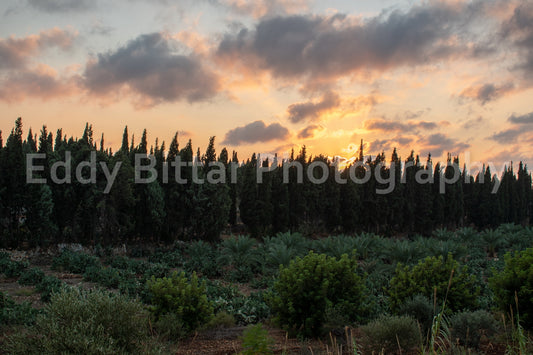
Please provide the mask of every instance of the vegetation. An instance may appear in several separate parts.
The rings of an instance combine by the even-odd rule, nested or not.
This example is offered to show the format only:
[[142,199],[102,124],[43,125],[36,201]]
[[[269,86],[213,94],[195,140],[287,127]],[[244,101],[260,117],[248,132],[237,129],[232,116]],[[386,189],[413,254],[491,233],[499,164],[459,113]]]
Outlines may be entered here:
[[356,272],[356,262],[345,254],[340,259],[310,252],[307,256],[293,260],[288,267],[281,267],[278,280],[274,285],[274,291],[270,299],[271,308],[277,315],[277,322],[289,330],[305,336],[317,336],[322,334],[326,311],[330,307],[334,307],[347,315],[350,321],[356,320],[360,315],[363,303],[364,282]]
[[[241,165],[235,151],[230,154],[224,147],[218,155],[215,149],[215,137],[211,137],[204,153],[196,152],[190,140],[180,149],[177,133],[173,136],[168,146],[156,138],[153,145],[149,144],[146,129],[137,143],[125,127],[121,147],[115,152],[93,137],[93,127],[87,123],[80,138],[67,137],[60,128],[54,135],[44,125],[37,136],[30,128],[24,139],[23,123],[19,117],[0,151],[0,247],[46,246],[57,242],[110,245],[136,242],[172,242],[176,240],[218,241],[221,232],[242,222],[251,236],[267,236],[290,231],[299,231],[308,234],[338,231],[346,234],[368,231],[390,235],[401,233],[429,235],[435,230],[473,225],[479,228],[495,228],[504,223],[526,224],[532,217],[532,180],[525,164],[509,165],[498,177],[486,166],[476,176],[461,168],[458,157],[449,156],[443,164],[432,161],[430,155],[424,161],[413,152],[403,161],[394,149],[389,159],[382,153],[374,157],[365,157],[362,144],[357,158],[352,165],[340,169],[335,161],[322,155],[308,156],[305,146],[285,160],[261,160],[255,153]],[[156,180],[145,184],[135,184],[135,165],[149,163],[148,155],[155,158]],[[329,177],[320,184],[312,184],[307,168],[318,162],[326,164]],[[96,162],[96,174],[90,176],[88,168],[83,173],[83,178],[95,183],[83,184],[70,175],[81,162]],[[496,255],[506,242],[490,231],[483,234],[489,254]],[[45,154],[33,159],[33,165],[44,167],[27,176],[26,155],[32,153]],[[453,168],[461,171],[458,181],[445,185],[445,193],[441,194],[441,181],[453,175]],[[118,170],[113,185],[108,187],[104,165],[111,171],[117,166]],[[184,165],[177,169],[166,169],[177,157],[184,163],[196,163],[194,167]],[[434,177],[426,184],[416,183],[416,176],[425,172]],[[238,266],[235,278],[247,278],[247,266]],[[51,180],[52,166],[65,183],[57,184]],[[369,179],[365,184],[356,184],[350,177],[361,179],[368,173]],[[26,184],[27,178],[46,179],[46,183]],[[211,177],[218,183],[198,184],[191,180],[199,181]],[[258,168],[265,168],[260,183],[256,178]],[[231,179],[232,163],[236,163],[235,181]],[[348,183],[337,184],[335,174]],[[378,192],[393,187],[386,196]],[[65,161],[70,160],[71,172],[67,171]],[[143,171],[140,178],[148,179],[148,171]],[[498,182],[499,188],[496,194],[491,193]]]
[[5,349],[9,354],[25,354],[80,353],[103,354],[142,353],[142,345],[148,335],[148,318],[141,304],[124,296],[116,295],[100,291],[87,292],[76,289],[65,289],[52,296],[43,313],[37,317],[35,325],[28,328],[24,333],[12,335],[6,342]]
[[186,332],[190,332],[195,330],[209,321],[213,316],[213,308],[207,297],[205,284],[200,282],[194,272],[189,281],[184,273],[179,273],[175,272],[168,277],[158,278],[153,277],[147,284],[151,294],[152,311],[158,321],[163,315],[171,313],[177,315],[176,319],[180,322]]
[[505,254],[505,267],[501,272],[497,272],[490,280],[490,285],[495,295],[496,301],[502,311],[507,312],[514,309],[514,313],[519,312],[522,325],[527,329],[533,329],[533,248],[529,248],[525,250],[512,253]]
[[470,274],[466,266],[460,267],[458,262],[449,254],[445,260],[442,256],[436,257],[428,257],[421,261],[413,267],[398,265],[395,275],[391,281],[389,291],[391,307],[395,311],[409,298],[419,294],[434,300],[437,305],[441,305],[443,301],[447,298],[447,306],[450,310],[455,311],[470,309],[475,309],[477,306],[477,298],[480,292],[475,276]]

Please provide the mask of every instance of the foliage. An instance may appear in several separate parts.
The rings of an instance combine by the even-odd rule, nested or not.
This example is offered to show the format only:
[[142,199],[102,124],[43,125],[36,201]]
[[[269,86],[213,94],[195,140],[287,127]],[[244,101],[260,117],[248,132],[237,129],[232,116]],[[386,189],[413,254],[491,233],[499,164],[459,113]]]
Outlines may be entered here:
[[416,322],[414,318],[407,316],[382,316],[366,325],[361,328],[363,335],[363,346],[370,351],[377,353],[382,353],[389,354],[407,352],[421,343],[420,333]]
[[8,253],[2,253],[0,256],[0,274],[4,274],[8,278],[16,277],[20,276],[24,269],[28,268],[28,263],[25,261],[16,261],[11,259]]
[[0,292],[0,326],[8,325],[12,325],[19,324],[28,325],[33,324],[37,315],[40,312],[36,309],[32,308],[30,303],[26,302],[19,304],[15,303],[10,297],[2,292]]
[[426,296],[418,294],[406,300],[399,308],[397,313],[400,315],[404,315],[409,316],[413,318],[417,321],[420,326],[422,334],[427,335],[432,325],[433,319],[435,315],[436,311],[433,304]]
[[37,284],[36,288],[41,294],[41,300],[46,302],[50,300],[53,294],[59,292],[63,286],[63,282],[56,277],[48,275],[44,277],[39,284]]
[[187,332],[184,327],[182,321],[180,317],[177,313],[166,313],[161,315],[155,324],[155,328],[162,337],[167,340],[174,341],[179,340],[187,336]]
[[224,311],[223,311],[216,313],[212,319],[207,323],[205,324],[204,329],[212,329],[229,328],[235,326],[236,322],[234,317],[230,314]]
[[[533,248],[529,248],[518,252],[505,254],[505,268],[500,272],[495,272],[494,276],[489,279],[489,285],[494,293],[496,302],[502,311],[507,312],[511,309],[515,309],[515,314],[517,306],[520,313],[520,317],[523,322],[523,326],[527,329],[533,328]],[[518,297],[518,304],[515,303],[515,297]]]
[[213,307],[207,298],[205,283],[201,283],[194,272],[189,281],[184,273],[173,272],[169,277],[159,278],[152,277],[148,284],[151,295],[152,310],[157,320],[164,314],[169,313],[173,313],[177,314],[183,325],[186,332],[193,331],[210,320],[213,315]]
[[271,307],[277,318],[278,322],[289,330],[307,337],[321,335],[327,308],[334,306],[343,311],[352,322],[359,316],[363,302],[364,282],[356,272],[356,261],[345,255],[338,259],[321,254],[310,252],[306,257],[293,260],[288,267],[280,267],[280,275],[274,286],[274,290],[269,300]]
[[477,297],[480,291],[475,276],[470,275],[466,266],[460,267],[458,262],[449,254],[445,260],[442,256],[436,257],[428,257],[421,261],[416,265],[412,267],[400,265],[397,266],[395,276],[392,278],[388,292],[390,299],[391,308],[396,311],[406,300],[415,295],[420,294],[430,299],[436,298],[435,303],[440,305],[447,295],[447,307],[453,311],[468,309],[474,309],[477,305]]
[[248,327],[244,331],[242,337],[242,345],[243,351],[239,354],[246,355],[250,355],[265,354],[263,355],[273,354],[272,348],[273,340],[269,336],[267,330],[263,328],[262,324],[257,324]]
[[40,353],[44,354],[61,353],[108,354],[142,353],[142,346],[148,335],[148,318],[140,303],[119,295],[115,295],[102,291],[82,291],[71,287],[53,295],[43,314],[37,317],[35,325],[29,328],[26,333],[12,335],[6,342],[6,351],[11,354]]
[[79,274],[83,274],[87,268],[92,267],[97,267],[100,265],[99,261],[97,257],[82,253],[73,252],[65,248],[61,253],[61,254],[53,259],[52,265],[52,269],[62,271],[68,271]]
[[206,277],[217,277],[220,273],[220,261],[217,250],[207,243],[200,240],[191,243],[186,250],[188,257],[184,265],[184,269],[189,272],[197,272]]
[[30,268],[21,273],[18,283],[22,285],[36,285],[40,283],[44,277],[45,276],[43,271],[39,268]]
[[458,339],[461,345],[463,345],[474,348],[478,348],[482,336],[490,337],[492,335],[497,331],[497,323],[493,316],[488,312],[484,310],[473,311],[475,312],[470,311],[458,313],[454,315],[450,318],[450,325],[452,330],[451,334],[453,339]]

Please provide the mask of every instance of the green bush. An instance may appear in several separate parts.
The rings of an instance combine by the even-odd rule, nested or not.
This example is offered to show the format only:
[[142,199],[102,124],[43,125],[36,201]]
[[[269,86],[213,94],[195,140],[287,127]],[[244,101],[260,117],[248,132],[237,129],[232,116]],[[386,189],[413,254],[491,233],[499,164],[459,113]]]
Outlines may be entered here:
[[16,303],[9,297],[2,292],[0,292],[0,325],[13,325],[17,324],[28,325],[32,324],[35,321],[36,315],[40,312],[36,309],[32,308],[30,303],[26,302],[19,304]]
[[482,335],[489,337],[497,331],[497,323],[493,316],[488,312],[484,310],[479,310],[472,312],[463,312],[453,315],[450,320],[450,325],[452,329],[452,337],[455,341],[457,339],[461,345],[478,349]]
[[7,278],[11,278],[20,276],[23,271],[27,268],[29,264],[25,261],[20,261],[22,262],[11,260],[9,254],[3,253],[0,258],[0,274],[3,273]]
[[54,276],[45,276],[41,281],[35,288],[41,293],[41,300],[45,302],[49,301],[53,293],[59,292],[63,286],[63,282]]
[[31,268],[21,273],[18,283],[22,285],[36,285],[40,283],[44,277],[44,272],[39,268]]
[[103,267],[99,265],[97,266],[91,266],[86,269],[83,276],[86,281],[90,281],[98,283],[105,287],[110,288],[118,288],[122,278],[120,270],[110,267]]
[[184,338],[187,336],[187,332],[184,327],[179,315],[175,313],[167,313],[161,315],[155,324],[155,328],[159,335],[164,339],[170,341],[176,341]]
[[15,335],[8,338],[5,345],[7,353],[14,354],[57,354],[61,353],[78,354],[109,354],[142,353],[142,347],[148,336],[148,318],[140,303],[119,295],[114,295],[101,291],[88,292],[70,288],[53,295],[43,314],[37,317],[36,324],[25,333]]
[[83,274],[88,267],[95,267],[101,265],[97,257],[87,254],[69,251],[68,249],[64,249],[61,254],[53,259],[52,266],[52,270],[67,271],[79,274]]
[[204,329],[212,329],[229,328],[235,326],[236,322],[234,317],[230,314],[224,311],[221,312],[217,313],[216,313],[214,317],[207,323],[205,324]]
[[189,272],[197,272],[206,277],[216,277],[220,275],[221,270],[221,266],[219,263],[219,252],[209,244],[200,240],[190,244],[186,251],[188,256],[188,258],[184,264],[184,269]]
[[[416,265],[412,267],[400,265],[397,266],[395,275],[391,280],[388,292],[389,293],[391,309],[395,311],[408,299],[418,294],[423,295],[434,301],[434,293],[436,289],[436,301],[439,308],[447,295],[447,299],[446,308],[453,311],[458,311],[472,309],[477,306],[477,298],[480,292],[476,277],[470,274],[466,266],[460,267],[458,262],[454,260],[450,253],[445,260],[442,256],[436,257],[428,257],[421,261]],[[450,277],[453,271],[453,276],[450,285]]]
[[489,285],[494,293],[496,302],[502,311],[507,312],[512,308],[516,315],[516,308],[515,293],[518,300],[518,309],[523,326],[527,329],[533,328],[533,247],[522,251],[513,253],[507,253],[504,258],[505,262],[504,269],[500,272],[495,272],[494,276],[489,279]]
[[195,273],[193,273],[189,281],[183,272],[181,273],[174,272],[169,277],[159,278],[152,277],[152,279],[148,281],[148,285],[151,295],[152,310],[157,320],[163,315],[169,313],[173,313],[177,314],[186,332],[193,331],[210,320],[213,315],[213,308],[206,295],[206,288],[205,283],[200,283]]
[[269,298],[269,302],[278,322],[288,330],[292,332],[296,332],[305,337],[321,335],[326,312],[329,307],[334,307],[346,314],[348,319],[352,321],[358,318],[363,304],[364,282],[356,272],[356,260],[345,255],[338,259],[321,254],[310,253],[302,259],[298,257],[290,263],[288,267],[280,267],[280,275],[274,286],[274,291]]
[[[407,299],[399,308],[397,313],[400,315],[404,315],[413,317],[420,325],[421,331],[423,335],[427,335],[432,326],[434,316],[436,315],[435,313],[439,311],[439,309],[435,310],[434,306],[430,300],[426,296],[420,295],[416,295],[411,298]],[[440,304],[435,306],[440,307]]]
[[261,324],[257,324],[248,327],[245,329],[241,338],[242,340],[242,345],[243,351],[239,354],[246,355],[263,355],[273,354],[272,348],[273,342],[272,338],[269,337],[268,332]]
[[406,316],[382,316],[377,319],[362,327],[361,328],[363,335],[363,347],[369,352],[390,354],[408,352],[414,347],[418,346],[421,342],[420,332],[416,321],[412,317]]

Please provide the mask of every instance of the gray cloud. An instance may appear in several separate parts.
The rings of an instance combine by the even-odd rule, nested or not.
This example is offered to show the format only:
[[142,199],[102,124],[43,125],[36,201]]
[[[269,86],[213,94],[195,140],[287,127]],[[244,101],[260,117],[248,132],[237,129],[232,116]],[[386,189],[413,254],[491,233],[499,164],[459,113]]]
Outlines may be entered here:
[[419,129],[427,130],[431,130],[436,129],[439,125],[438,123],[429,121],[409,121],[405,123],[404,122],[394,121],[382,119],[372,119],[364,121],[364,128],[368,130],[374,130],[387,132],[394,131],[399,131],[410,132],[415,131]]
[[323,127],[319,125],[310,125],[302,129],[298,134],[298,138],[303,139],[312,138],[315,136],[316,132],[324,131],[324,127]]
[[465,99],[470,100],[478,101],[482,106],[489,102],[494,101],[500,98],[513,91],[516,88],[512,82],[507,82],[499,85],[492,83],[487,83],[480,85],[470,87],[462,91],[459,96],[460,99],[465,100]]
[[524,2],[515,8],[515,9],[512,17],[502,25],[502,33],[504,38],[509,41],[521,51],[520,62],[517,67],[523,70],[529,79],[533,79],[533,3]]
[[408,12],[396,11],[381,14],[363,23],[356,23],[345,15],[323,16],[287,16],[261,19],[253,31],[245,28],[236,33],[226,35],[220,43],[217,52],[218,56],[243,63],[256,69],[269,70],[275,77],[287,79],[305,78],[309,81],[318,80],[333,80],[358,70],[384,70],[405,65],[415,66],[456,57],[476,57],[491,50],[485,46],[470,43],[468,33],[468,23],[475,15],[481,3],[454,5],[439,2],[412,7]]
[[13,102],[20,101],[29,96],[35,97],[43,99],[48,99],[61,96],[67,96],[77,92],[77,82],[75,77],[67,78],[61,78],[52,73],[40,70],[38,69],[16,71],[7,75],[0,80],[0,100],[8,102]]
[[84,71],[85,85],[93,94],[103,95],[125,86],[148,101],[151,105],[163,102],[172,102],[184,99],[190,102],[206,100],[214,97],[220,89],[218,77],[212,72],[203,66],[200,59],[193,54],[185,55],[175,54],[173,46],[178,44],[164,37],[159,33],[154,33],[140,36],[113,52],[99,54],[97,58],[88,62]]
[[33,35],[21,38],[12,37],[6,38],[0,38],[0,69],[16,69],[24,67],[32,57],[49,48],[55,47],[64,50],[70,49],[73,45],[77,34],[71,31],[54,28],[53,29],[42,31],[37,35]]
[[227,132],[224,139],[223,144],[233,145],[250,144],[261,142],[267,142],[269,141],[286,139],[290,137],[289,130],[278,123],[273,123],[267,126],[263,121],[259,120],[243,126],[235,128]]
[[395,147],[399,147],[406,146],[412,143],[414,139],[410,137],[406,136],[398,136],[391,139],[378,139],[371,142],[368,151],[372,153],[378,154],[384,151],[391,151]]
[[88,10],[92,9],[96,7],[96,0],[28,0],[28,4],[36,9],[44,12],[53,13],[75,12],[79,12]]
[[317,102],[310,101],[301,103],[291,104],[287,109],[289,116],[289,120],[294,123],[296,123],[307,120],[312,121],[318,119],[322,113],[326,112],[337,107],[341,104],[341,100],[339,95],[332,92],[328,92]]
[[465,129],[469,129],[480,125],[485,122],[485,119],[481,116],[476,117],[478,118],[467,120],[467,121],[463,123],[461,127]]
[[445,151],[457,154],[462,151],[470,147],[470,144],[457,141],[441,133],[436,133],[423,138],[420,138],[417,142],[423,147],[421,153],[430,153],[435,156],[440,156]]
[[497,133],[495,133],[491,136],[489,138],[493,140],[503,144],[510,143],[514,142],[520,135],[523,131],[522,129],[516,128],[509,128],[511,129],[504,130]]
[[533,112],[530,112],[530,113],[518,116],[514,115],[516,114],[511,115],[508,119],[509,122],[517,124],[532,124],[533,122]]

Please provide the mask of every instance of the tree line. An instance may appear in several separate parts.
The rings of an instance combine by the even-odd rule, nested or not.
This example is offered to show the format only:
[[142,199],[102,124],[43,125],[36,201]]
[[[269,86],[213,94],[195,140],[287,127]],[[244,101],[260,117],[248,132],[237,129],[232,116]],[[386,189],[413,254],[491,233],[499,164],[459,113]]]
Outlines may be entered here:
[[[498,177],[484,166],[474,177],[462,166],[459,179],[446,186],[445,194],[440,192],[441,178],[451,181],[460,159],[448,155],[447,164],[433,163],[430,154],[424,162],[413,151],[403,162],[394,149],[388,161],[384,152],[374,157],[364,156],[362,143],[356,160],[336,174],[337,163],[323,155],[308,156],[305,147],[273,167],[273,161],[259,159],[256,153],[240,164],[236,151],[231,154],[224,147],[217,156],[214,137],[210,137],[206,152],[194,151],[191,139],[180,149],[177,132],[168,147],[157,140],[149,147],[145,129],[138,144],[125,128],[120,149],[115,152],[105,146],[103,134],[99,141],[93,137],[92,125],[86,124],[81,138],[68,138],[59,128],[54,136],[44,125],[37,135],[30,129],[24,140],[22,122],[19,117],[4,145],[0,131],[0,243],[1,247],[42,246],[60,242],[76,242],[107,245],[121,243],[166,242],[195,239],[216,241],[222,232],[241,231],[258,237],[288,231],[298,231],[308,234],[352,233],[362,231],[371,231],[386,235],[405,234],[429,234],[436,228],[452,229],[471,225],[481,228],[494,227],[502,223],[528,224],[532,209],[532,180],[526,166],[521,162],[516,173],[512,164]],[[54,184],[50,178],[51,167],[58,161],[64,161],[68,151],[74,167],[96,153],[96,159],[113,169],[116,164],[121,164],[109,193],[104,193],[107,181],[101,165],[97,164],[96,183],[85,184],[75,180],[67,184]],[[191,167],[182,167],[178,172],[185,183],[176,183],[176,169],[165,170],[165,163],[174,162],[177,156],[184,162],[202,162],[195,168],[198,179],[204,179],[214,167],[209,163],[220,162],[229,172],[231,164],[238,164],[236,184],[231,181],[199,184],[193,183]],[[158,179],[146,184],[135,183],[135,154],[155,157],[157,176],[168,175],[168,183]],[[26,156],[31,153],[43,153],[45,158],[35,160],[43,169],[31,174],[47,180],[44,184],[26,184]],[[323,162],[329,171],[327,179],[319,184],[313,183],[307,173],[300,176],[296,162],[304,169],[315,162]],[[416,177],[422,170],[431,171],[433,183],[418,183]],[[364,160],[371,177],[363,184],[352,181],[350,173],[361,179],[368,173],[361,164]],[[385,188],[384,179],[395,182],[391,193],[381,194],[376,191]],[[257,167],[271,167],[263,172],[261,184],[257,180]],[[324,172],[316,169],[311,172],[319,179]],[[64,168],[59,166],[57,173],[65,175]],[[344,179],[346,183],[337,183],[336,177]],[[496,184],[500,184],[497,193],[492,193]],[[284,169],[288,174],[288,181],[284,181]]]

